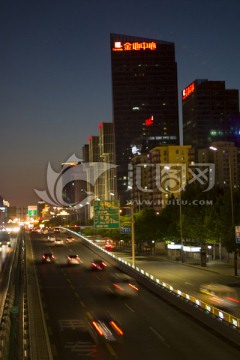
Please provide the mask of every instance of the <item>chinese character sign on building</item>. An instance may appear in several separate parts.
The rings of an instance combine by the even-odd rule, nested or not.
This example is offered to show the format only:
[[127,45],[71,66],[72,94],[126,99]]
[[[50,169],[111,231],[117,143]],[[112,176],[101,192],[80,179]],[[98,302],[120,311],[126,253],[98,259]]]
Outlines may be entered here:
[[130,51],[135,50],[133,51],[146,50],[156,50],[157,44],[156,46],[156,42],[152,41],[153,42],[127,42],[123,43],[120,41],[116,41],[115,43],[114,41],[114,46],[112,50],[115,51]]
[[193,83],[191,84],[182,91],[182,98],[183,100],[187,98],[190,94],[194,92],[195,88],[195,84]]

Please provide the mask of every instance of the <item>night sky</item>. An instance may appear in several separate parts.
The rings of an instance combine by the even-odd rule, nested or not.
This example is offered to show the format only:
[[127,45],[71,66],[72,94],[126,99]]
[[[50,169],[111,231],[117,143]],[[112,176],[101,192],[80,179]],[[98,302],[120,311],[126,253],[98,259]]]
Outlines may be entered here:
[[34,189],[43,190],[47,188],[46,179],[48,162],[57,173],[61,168],[61,163],[65,161],[73,154],[81,158],[83,146],[91,135],[98,135],[98,123],[112,121],[111,73],[110,58],[110,33],[124,34],[174,42],[178,69],[179,103],[181,116],[181,90],[197,78],[204,78],[210,80],[222,80],[226,82],[226,88],[240,89],[240,0],[150,0],[146,1],[132,0],[86,0],[0,0],[0,125],[0,195],[13,206],[35,205],[39,199],[35,194]]

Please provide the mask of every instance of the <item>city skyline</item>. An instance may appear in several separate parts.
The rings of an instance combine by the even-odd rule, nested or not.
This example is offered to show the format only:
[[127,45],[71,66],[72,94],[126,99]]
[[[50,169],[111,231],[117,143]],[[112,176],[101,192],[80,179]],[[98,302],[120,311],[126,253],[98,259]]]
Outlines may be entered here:
[[113,4],[111,1],[103,1],[100,5],[96,0],[81,4],[77,1],[45,1],[35,4],[28,0],[22,4],[15,0],[10,3],[4,1],[0,15],[1,47],[3,56],[0,61],[1,91],[1,105],[0,109],[1,129],[0,164],[1,168],[0,187],[0,195],[13,206],[25,206],[33,204],[40,200],[35,194],[34,189],[45,190],[48,162],[56,172],[60,172],[61,164],[75,153],[80,159],[82,147],[91,135],[97,135],[98,130],[97,126],[102,122],[112,122],[111,74],[109,40],[110,33],[117,33],[169,41],[175,44],[178,77],[179,113],[181,122],[181,91],[196,79],[202,78],[225,81],[227,89],[240,89],[239,67],[240,55],[240,47],[237,37],[240,4],[238,0],[204,2],[194,4],[190,1],[164,1],[151,0],[146,4],[140,4],[136,1]]

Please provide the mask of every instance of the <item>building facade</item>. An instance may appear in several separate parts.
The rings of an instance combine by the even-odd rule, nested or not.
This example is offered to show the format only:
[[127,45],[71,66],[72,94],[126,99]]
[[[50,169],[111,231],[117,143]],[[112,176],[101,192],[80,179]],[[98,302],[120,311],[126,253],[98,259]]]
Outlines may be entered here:
[[145,208],[153,208],[158,214],[172,198],[179,198],[181,192],[186,186],[190,177],[189,168],[192,164],[193,156],[191,146],[164,145],[151,149],[147,155],[138,155],[132,159],[131,168],[131,193],[135,211]]
[[152,205],[156,212],[160,212],[172,198],[180,198],[182,190],[186,187],[189,180],[189,167],[192,162],[192,155],[191,146],[175,146],[165,146],[157,147],[149,151],[149,161],[152,166],[148,168],[150,172],[149,177],[150,198]]
[[195,151],[195,159],[197,162],[198,149],[203,149],[209,147],[213,141],[229,141],[233,140],[239,142],[240,137],[239,96],[238,90],[230,89],[226,89],[224,81],[210,81],[206,79],[197,79],[184,89],[182,93],[183,134],[183,143],[187,145],[191,145]]
[[113,115],[115,150],[115,161],[117,166],[117,188],[122,204],[124,203],[124,194],[127,196],[126,190],[128,185],[128,166],[133,156],[148,152],[151,148],[164,144],[179,144],[178,88],[177,83],[177,65],[175,59],[175,43],[139,37],[116,34],[111,34],[110,38],[111,52],[112,86]]
[[104,172],[99,178],[97,182],[100,186],[96,192],[101,200],[111,200],[115,198],[116,194],[116,171],[114,167],[113,168],[110,166],[114,165],[114,159],[115,161],[114,152],[113,129],[113,123],[101,122],[98,127],[99,133],[99,144],[100,160],[107,168],[109,165],[109,169]]
[[233,189],[238,189],[240,185],[240,147],[235,146],[234,142],[219,141],[217,142],[213,142],[209,148],[203,149],[199,149],[198,154],[199,163],[213,163],[215,166],[214,182],[218,187],[227,189],[231,185]]

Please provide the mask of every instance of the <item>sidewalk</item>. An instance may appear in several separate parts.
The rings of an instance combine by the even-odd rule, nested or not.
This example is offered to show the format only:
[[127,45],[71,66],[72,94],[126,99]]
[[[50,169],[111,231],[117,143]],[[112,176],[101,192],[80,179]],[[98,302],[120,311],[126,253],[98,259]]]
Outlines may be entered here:
[[[165,255],[155,254],[135,254],[135,260],[138,265],[142,261],[167,261],[176,263],[183,266],[189,266],[195,268],[201,269],[201,270],[214,272],[222,275],[235,277],[236,279],[240,279],[240,260],[238,260],[238,274],[236,277],[234,274],[234,265],[223,260],[211,260],[207,262],[206,267],[202,267],[201,265],[194,262],[194,259],[188,259],[188,261],[182,263],[181,260],[179,261],[170,258]],[[132,260],[130,251],[119,252],[121,251],[114,251],[113,254],[123,258],[130,262]]]

